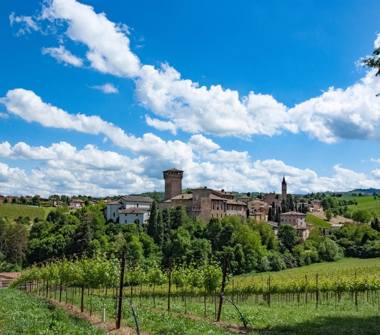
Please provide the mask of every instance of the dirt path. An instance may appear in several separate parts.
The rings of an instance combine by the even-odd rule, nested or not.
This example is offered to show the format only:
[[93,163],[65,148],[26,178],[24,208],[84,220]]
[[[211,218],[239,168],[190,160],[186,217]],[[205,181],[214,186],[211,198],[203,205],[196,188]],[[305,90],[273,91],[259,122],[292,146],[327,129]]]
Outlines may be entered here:
[[[68,304],[51,299],[47,300],[52,304],[56,306],[61,307],[71,315],[88,321],[94,326],[105,331],[109,334],[128,335],[133,335],[137,334],[133,328],[127,327],[123,327],[119,329],[115,329],[115,322],[108,321],[103,323],[100,317],[94,314],[90,315],[90,313],[86,311],[82,312],[80,310],[76,305]],[[149,335],[148,333],[139,331],[141,335]]]

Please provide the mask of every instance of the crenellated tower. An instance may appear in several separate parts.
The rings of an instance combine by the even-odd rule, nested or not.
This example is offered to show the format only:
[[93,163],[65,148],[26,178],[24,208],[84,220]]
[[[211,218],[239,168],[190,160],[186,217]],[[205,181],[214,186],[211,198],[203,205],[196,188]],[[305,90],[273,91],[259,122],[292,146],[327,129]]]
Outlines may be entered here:
[[182,193],[182,184],[183,172],[184,171],[173,168],[168,170],[163,171],[163,174],[165,182],[165,195],[164,200],[167,200],[172,198]]

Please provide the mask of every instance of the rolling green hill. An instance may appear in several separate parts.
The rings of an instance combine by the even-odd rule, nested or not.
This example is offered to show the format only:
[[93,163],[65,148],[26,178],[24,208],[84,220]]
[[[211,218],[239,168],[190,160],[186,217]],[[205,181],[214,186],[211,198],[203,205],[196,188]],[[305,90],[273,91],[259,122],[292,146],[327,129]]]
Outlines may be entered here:
[[341,198],[341,199],[348,200],[355,200],[357,203],[357,205],[349,205],[348,207],[350,211],[361,209],[359,210],[367,210],[374,213],[378,216],[380,217],[380,197],[378,196],[375,197],[371,195],[372,196],[358,196],[346,195]]
[[19,217],[28,217],[33,220],[33,219],[37,218],[41,219],[45,219],[50,211],[54,208],[50,207],[40,207],[24,205],[12,204],[0,204],[0,217],[6,217],[10,219],[15,219]]
[[331,227],[331,224],[328,222],[310,213],[308,213],[306,217],[306,221],[307,223],[320,228],[327,228]]

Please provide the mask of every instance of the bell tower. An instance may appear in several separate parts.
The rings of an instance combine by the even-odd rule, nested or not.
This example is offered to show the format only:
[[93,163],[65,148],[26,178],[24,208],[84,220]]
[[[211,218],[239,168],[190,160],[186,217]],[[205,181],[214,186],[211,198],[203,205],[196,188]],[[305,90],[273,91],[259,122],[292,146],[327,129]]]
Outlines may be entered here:
[[182,184],[183,172],[184,171],[173,168],[168,170],[163,171],[163,174],[165,182],[165,193],[164,200],[167,200],[172,198],[173,197],[182,193]]
[[285,176],[283,176],[282,183],[282,200],[286,200],[287,196],[287,182],[286,184]]

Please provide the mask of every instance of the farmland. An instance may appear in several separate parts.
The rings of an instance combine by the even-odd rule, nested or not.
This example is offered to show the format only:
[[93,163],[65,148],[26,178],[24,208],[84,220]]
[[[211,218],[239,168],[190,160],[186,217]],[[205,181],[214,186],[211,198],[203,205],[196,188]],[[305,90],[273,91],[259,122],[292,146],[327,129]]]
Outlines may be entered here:
[[328,222],[310,213],[309,212],[306,216],[306,221],[307,223],[319,228],[327,228],[331,227],[331,224]]
[[375,196],[361,196],[345,195],[340,198],[340,199],[345,200],[354,200],[358,203],[355,205],[349,205],[348,208],[349,211],[358,210],[367,210],[375,215],[380,217],[380,198],[379,196],[373,197]]
[[365,259],[353,258],[344,258],[334,262],[329,262],[317,263],[292,269],[287,269],[282,271],[276,272],[250,273],[235,277],[235,280],[243,282],[245,281],[262,277],[266,277],[270,274],[273,279],[294,278],[302,278],[306,275],[312,276],[316,274],[323,274],[327,276],[344,273],[352,274],[356,271],[358,273],[368,270],[375,273],[380,276],[380,258]]
[[[202,274],[195,268],[190,271],[184,270],[182,279],[178,280],[180,272],[173,274],[173,285],[171,294],[167,292],[168,284],[163,272],[160,284],[154,292],[152,277],[148,268],[145,273],[136,268],[126,272],[124,294],[124,306],[121,323],[134,328],[135,322],[131,312],[132,304],[137,312],[140,330],[152,334],[233,334],[245,321],[251,334],[259,335],[270,334],[294,334],[298,335],[341,334],[378,335],[380,320],[379,315],[380,259],[344,259],[335,263],[322,263],[284,271],[258,274],[247,274],[231,278],[227,288],[221,322],[214,323],[217,308],[219,287],[212,291],[206,291],[192,279],[186,284],[186,276],[200,279]],[[114,319],[117,303],[117,284],[118,262],[99,259],[54,263],[47,267],[26,272],[20,282],[34,283],[26,287],[32,294],[51,299],[65,301],[68,305],[72,304],[98,315],[103,314],[103,307],[108,319]],[[303,287],[305,276],[311,279],[317,278],[317,286]],[[346,286],[336,286],[344,282],[350,283]],[[293,289],[293,283],[303,284]],[[170,297],[170,312],[168,312],[168,297]],[[261,289],[247,291],[247,287]],[[272,286],[265,290],[269,280]],[[202,279],[198,282],[208,282]]]
[[44,220],[48,214],[53,208],[47,207],[41,207],[24,205],[14,204],[0,204],[0,217],[8,218],[12,220],[12,219],[16,219],[19,217],[28,217],[32,220],[36,218]]

